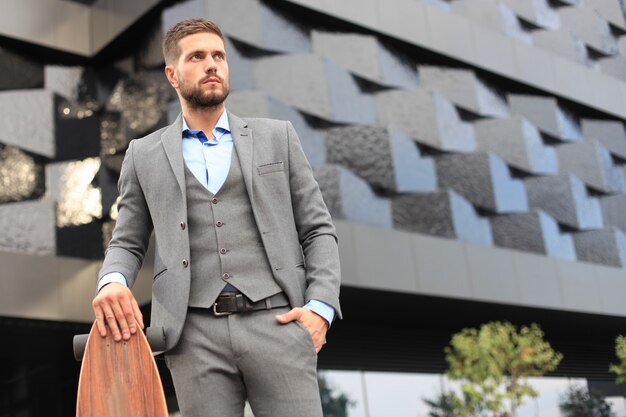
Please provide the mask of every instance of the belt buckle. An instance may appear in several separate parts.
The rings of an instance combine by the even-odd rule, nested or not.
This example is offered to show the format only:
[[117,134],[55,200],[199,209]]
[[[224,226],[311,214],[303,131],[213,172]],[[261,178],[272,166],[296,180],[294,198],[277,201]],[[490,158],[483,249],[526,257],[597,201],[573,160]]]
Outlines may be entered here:
[[212,307],[214,315],[217,316],[226,316],[234,314],[231,312],[218,312],[217,309],[217,302],[215,302]]

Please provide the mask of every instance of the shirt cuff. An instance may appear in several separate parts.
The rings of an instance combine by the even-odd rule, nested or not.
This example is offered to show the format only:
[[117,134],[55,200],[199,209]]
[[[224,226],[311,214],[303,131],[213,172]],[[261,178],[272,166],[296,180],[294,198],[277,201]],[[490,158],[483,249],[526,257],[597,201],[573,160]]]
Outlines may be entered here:
[[107,274],[102,277],[98,283],[97,288],[97,293],[106,285],[110,283],[120,283],[127,287],[127,282],[123,274],[117,272],[113,272]]
[[332,322],[335,316],[335,311],[333,307],[328,304],[318,300],[311,300],[303,307],[309,309],[322,317],[327,321],[330,328]]

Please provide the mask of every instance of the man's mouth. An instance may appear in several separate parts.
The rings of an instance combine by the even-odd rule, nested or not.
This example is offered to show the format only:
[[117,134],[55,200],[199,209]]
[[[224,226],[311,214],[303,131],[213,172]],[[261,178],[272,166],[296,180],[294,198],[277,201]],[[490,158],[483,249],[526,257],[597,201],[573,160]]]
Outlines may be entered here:
[[209,76],[211,77],[206,77],[201,80],[201,84],[217,83],[221,83],[221,79],[219,77],[215,76]]

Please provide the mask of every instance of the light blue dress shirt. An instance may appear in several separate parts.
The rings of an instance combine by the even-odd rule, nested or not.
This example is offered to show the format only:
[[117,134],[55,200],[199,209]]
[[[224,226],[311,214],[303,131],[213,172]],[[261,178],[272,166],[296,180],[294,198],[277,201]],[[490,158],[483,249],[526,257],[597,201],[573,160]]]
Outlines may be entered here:
[[[203,131],[190,129],[183,116],[182,127],[182,151],[185,164],[192,173],[211,193],[216,194],[224,183],[229,173],[234,142],[231,134],[226,110],[224,110],[212,132],[213,136],[210,140]],[[335,315],[334,308],[323,302],[316,300],[310,300],[304,307],[309,309],[321,316],[331,325]],[[97,290],[109,283],[116,282],[127,286],[127,282],[122,273],[114,272],[106,275],[100,280]]]

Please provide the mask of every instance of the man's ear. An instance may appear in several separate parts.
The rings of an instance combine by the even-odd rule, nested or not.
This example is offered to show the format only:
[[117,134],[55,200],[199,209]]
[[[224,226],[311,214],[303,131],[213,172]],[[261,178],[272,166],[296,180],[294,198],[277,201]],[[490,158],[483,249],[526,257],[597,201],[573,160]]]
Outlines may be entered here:
[[178,81],[175,75],[175,71],[174,67],[170,65],[166,65],[165,70],[165,74],[169,82],[174,88],[178,88]]

